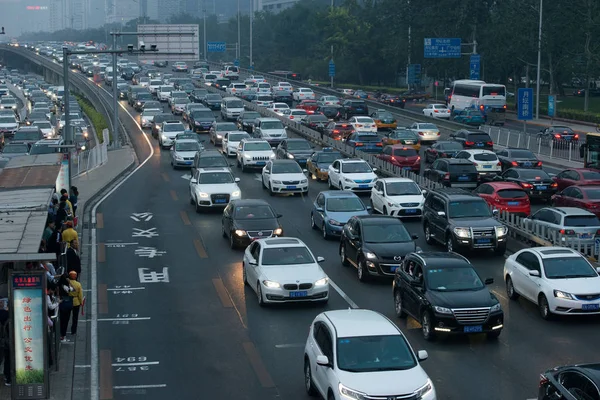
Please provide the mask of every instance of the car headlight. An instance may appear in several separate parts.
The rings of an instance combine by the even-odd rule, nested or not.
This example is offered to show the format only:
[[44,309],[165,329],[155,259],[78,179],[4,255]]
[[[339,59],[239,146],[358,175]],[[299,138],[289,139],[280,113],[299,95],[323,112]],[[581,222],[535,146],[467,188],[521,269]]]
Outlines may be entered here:
[[471,236],[471,232],[469,228],[463,228],[457,227],[459,228],[454,228],[454,233],[460,238],[470,238]]
[[274,184],[281,185],[282,183],[282,181],[278,180],[273,180],[272,183]]
[[193,122],[195,123],[195,125],[199,126],[202,124],[198,121]]
[[365,252],[364,254],[367,259],[377,259],[377,257],[374,253],[370,252]]
[[497,237],[506,236],[508,232],[508,227],[506,226],[497,226],[496,228],[495,226],[496,235]]
[[215,136],[219,139],[222,139],[224,137],[220,134],[218,134]]
[[[337,226],[343,226],[344,224],[340,222],[333,219],[328,219],[327,221],[330,225]],[[371,254],[373,253],[368,253]]]
[[208,198],[209,196],[209,194],[208,193],[200,192],[199,195],[199,197],[204,198]]
[[141,102],[138,101],[137,104],[139,106],[141,106]]
[[388,201],[387,203],[388,207],[400,207],[399,204],[398,204],[391,202]]
[[355,400],[364,400],[366,396],[362,393],[349,388],[340,383],[338,386],[339,393],[345,398]]
[[271,154],[270,157],[270,159],[275,159],[276,158],[275,154]]
[[491,307],[490,312],[496,312],[501,310],[501,305],[502,304],[499,303],[495,304],[495,305]]
[[162,135],[162,140],[168,140],[168,137],[166,135]]
[[452,312],[449,308],[443,307],[435,306],[433,307],[436,312],[442,314],[452,314]]
[[433,390],[433,385],[431,380],[429,379],[428,379],[426,384],[420,388],[415,391],[414,393],[416,396],[416,398],[421,398]]
[[278,282],[266,280],[263,280],[262,283],[268,288],[280,288],[281,286]]
[[246,154],[244,154],[244,158],[248,160],[251,160],[252,157],[250,155]]
[[308,180],[306,179],[304,179],[299,183],[303,184],[307,184],[308,182]]
[[238,191],[235,191],[231,193],[231,197],[239,197],[241,195],[241,191],[237,190]]
[[314,284],[315,287],[320,287],[325,286],[327,285],[329,281],[327,277],[324,277],[324,278],[317,280]]
[[554,290],[554,296],[558,298],[574,300],[574,298],[572,294],[558,290]]
[[235,234],[238,236],[242,237],[247,235],[246,231],[242,230],[238,230],[240,229],[236,230],[235,229]]
[[288,153],[287,155],[288,159],[294,159],[295,158],[293,154]]
[[183,157],[177,154],[175,154],[175,156],[176,160],[181,161],[183,161]]
[[283,233],[283,232],[282,228],[278,228],[273,231],[273,234],[277,236],[281,236]]

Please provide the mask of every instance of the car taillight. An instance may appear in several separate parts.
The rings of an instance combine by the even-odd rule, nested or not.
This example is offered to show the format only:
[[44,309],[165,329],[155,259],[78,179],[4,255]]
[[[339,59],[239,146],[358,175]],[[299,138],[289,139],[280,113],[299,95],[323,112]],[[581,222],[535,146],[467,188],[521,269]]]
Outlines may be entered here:
[[436,110],[434,110],[434,113],[438,113],[439,112],[436,108]]
[[293,119],[294,119],[294,116],[291,116],[288,118]]
[[449,157],[448,156],[446,153],[442,153],[441,152],[440,157],[445,158]]
[[360,124],[357,124],[356,127],[361,127],[364,125]]
[[480,110],[484,110],[484,106],[482,105],[480,105]]
[[537,167],[542,167],[542,161],[538,161],[537,163]]
[[488,145],[489,146],[493,146],[493,141],[489,141],[485,143]]
[[384,145],[382,143],[378,143],[377,142],[376,147],[381,147]]
[[443,179],[445,180],[449,180],[450,179],[450,175],[451,174],[447,173],[445,174]]
[[549,381],[547,377],[541,373],[539,383],[539,387],[542,387],[548,383]]
[[465,141],[465,145],[470,146],[474,145],[476,143],[472,141]]
[[[593,203],[585,203],[585,207],[588,209],[594,209],[594,210],[598,208],[598,205]],[[600,231],[599,229],[596,234],[598,235]]]
[[418,156],[415,162],[415,164],[419,164],[421,160],[421,158],[422,157]]
[[418,136],[419,135],[423,136],[424,134],[424,132],[418,132]]
[[510,163],[512,164],[511,165],[515,167],[519,166],[518,165],[518,162],[514,161]]
[[561,135],[559,134],[555,134],[554,137],[558,139],[562,138],[561,137]]
[[550,185],[550,186],[554,188],[556,188],[558,186],[556,182],[555,182]]
[[576,133],[574,136],[574,139],[578,139],[579,137],[578,133],[577,135]]
[[355,143],[356,148],[357,147],[361,147],[365,145],[364,144],[360,142],[359,142]]
[[528,189],[529,189],[533,188],[533,185],[525,182],[521,182],[520,184],[523,188]]
[[333,133],[340,133],[340,131],[336,129],[337,130],[333,130]]
[[558,232],[564,235],[575,235],[575,231],[573,230],[568,230],[562,229]]

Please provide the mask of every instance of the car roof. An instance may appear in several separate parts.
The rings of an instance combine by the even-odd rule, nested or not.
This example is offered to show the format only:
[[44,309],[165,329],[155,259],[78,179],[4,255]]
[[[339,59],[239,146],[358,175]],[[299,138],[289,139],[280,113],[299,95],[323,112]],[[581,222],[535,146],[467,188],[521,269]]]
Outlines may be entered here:
[[493,187],[493,188],[497,190],[508,189],[523,190],[523,188],[519,185],[513,182],[485,182],[485,184],[487,184]]
[[205,150],[198,155],[203,158],[206,157],[215,157],[217,156],[224,157],[224,156],[220,151],[216,150]]
[[363,225],[382,224],[398,224],[404,225],[402,221],[397,218],[392,216],[384,215],[368,214],[370,215],[361,215],[353,217],[361,221]]
[[467,258],[457,253],[453,252],[429,251],[431,252],[424,252],[412,253],[417,257],[421,259],[426,269],[429,268],[458,267],[473,267]]
[[451,164],[467,164],[472,165],[474,164],[470,161],[465,159],[457,159],[451,158],[448,158],[444,159],[439,159],[445,161]]
[[255,138],[249,137],[251,138],[246,138],[242,139],[242,142],[254,142],[269,143],[264,139]]
[[264,248],[290,247],[307,247],[306,244],[299,239],[291,237],[277,237],[273,238],[260,239],[258,240]]
[[326,190],[328,191],[323,191],[318,194],[323,194],[325,198],[347,198],[351,197],[354,198],[358,198],[358,196],[354,193],[350,191],[342,191],[336,190],[338,191],[330,190]]
[[368,336],[395,335],[402,335],[402,332],[387,318],[381,314],[375,311],[362,309],[350,309],[346,310],[339,310],[327,311],[322,314],[335,328],[337,338]]
[[296,164],[298,163],[294,160],[284,159],[275,159],[271,161],[273,165],[274,164]]
[[276,118],[268,118],[262,117],[257,119],[260,121],[263,122],[280,122],[280,120]]
[[534,247],[527,249],[535,253],[542,258],[549,258],[572,257],[583,257],[580,253],[570,248],[564,247],[552,246],[554,247]]
[[176,142],[179,143],[198,143],[198,141],[194,139],[189,139],[186,138],[182,139],[176,139]]
[[232,200],[230,203],[234,204],[236,206],[243,206],[262,205],[266,205],[270,207],[272,206],[265,200],[261,199],[239,199],[237,200]]
[[410,145],[400,144],[392,144],[394,145],[389,145],[385,147],[389,147],[393,149],[412,149],[416,151],[416,149]]
[[381,181],[385,183],[400,182],[410,182],[415,183],[412,179],[408,178],[398,177],[390,177],[388,178],[379,178],[378,181]]
[[289,138],[284,140],[287,142],[309,142],[305,139],[301,138]]
[[585,216],[594,215],[594,214],[586,210],[574,207],[546,207],[544,208],[556,210],[560,213],[566,216],[571,216],[576,215]]
[[483,149],[466,149],[462,151],[469,153],[470,154],[497,154],[492,151]]
[[225,167],[208,167],[206,168],[198,168],[198,171],[201,173],[205,173],[224,172],[231,173],[230,169]]
[[336,160],[339,161],[342,163],[368,163],[365,160],[357,158],[345,158],[343,159]]

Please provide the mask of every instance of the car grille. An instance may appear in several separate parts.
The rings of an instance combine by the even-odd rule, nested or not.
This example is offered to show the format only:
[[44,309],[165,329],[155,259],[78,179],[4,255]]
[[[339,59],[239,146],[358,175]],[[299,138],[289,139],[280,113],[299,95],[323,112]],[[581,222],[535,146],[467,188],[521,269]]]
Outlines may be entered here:
[[372,396],[366,395],[362,397],[366,400],[418,400],[422,397],[418,397],[416,393],[412,393],[410,394],[395,395],[381,396]]
[[250,238],[267,238],[272,236],[273,232],[272,230],[265,230],[261,231],[248,231],[247,233]]
[[[212,194],[211,196],[211,200],[213,204],[225,204],[229,203],[230,194]],[[221,200],[225,199],[225,201],[224,202]]]
[[299,181],[282,181],[282,184],[287,185],[297,185],[301,182]]
[[381,263],[383,264],[379,264],[381,271],[385,274],[389,274],[393,275],[398,268],[400,268],[400,264],[389,264]]
[[253,156],[252,159],[254,161],[267,161],[271,158],[268,156]]
[[494,238],[495,236],[495,229],[493,228],[471,228],[473,238]]
[[487,320],[489,315],[490,309],[491,308],[487,307],[482,308],[473,308],[451,309],[458,323],[465,325],[478,324],[483,324]]
[[304,290],[311,289],[312,287],[312,283],[303,283],[299,284],[284,284],[283,287],[286,290],[297,290],[299,289]]
[[371,179],[367,179],[365,180],[356,180],[353,182],[358,183],[369,183],[373,180]]
[[191,157],[184,157],[183,159],[186,161],[191,161],[195,158]]
[[596,300],[600,299],[600,294],[587,294],[583,295],[575,295],[576,299],[581,300],[585,300],[583,301],[590,300]]
[[401,203],[400,205],[403,207],[418,207],[419,205],[419,203]]

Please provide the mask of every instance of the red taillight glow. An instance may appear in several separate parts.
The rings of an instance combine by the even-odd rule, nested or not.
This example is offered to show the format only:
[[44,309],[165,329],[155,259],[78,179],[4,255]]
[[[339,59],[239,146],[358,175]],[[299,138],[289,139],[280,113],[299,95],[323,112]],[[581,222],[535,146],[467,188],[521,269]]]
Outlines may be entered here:
[[337,130],[333,130],[333,133],[340,133],[340,131],[336,129]]
[[538,161],[537,166],[538,167],[542,167],[542,161]]
[[495,165],[502,167],[500,166],[502,165],[500,161]]
[[418,135],[423,136],[424,134],[424,132],[418,132]]
[[436,110],[434,110],[434,113],[438,113],[439,112],[436,108]]
[[575,231],[573,230],[568,230],[562,229],[558,232],[564,235],[575,235]]
[[493,146],[493,141],[489,141],[485,143],[488,145],[489,146]]
[[444,176],[444,180],[449,180],[450,178],[450,174],[448,173],[447,172]]
[[510,163],[512,164],[510,165],[517,167],[518,166],[518,162],[514,161]]
[[556,182],[555,182],[550,185],[550,186],[554,188],[556,188],[558,186]]
[[578,139],[579,137],[579,136],[577,133],[575,136],[574,134],[574,139]]
[[364,144],[359,142],[355,143],[356,148],[357,147],[361,147],[365,145]]
[[376,147],[381,147],[384,145],[382,143],[378,143],[377,142]]
[[542,387],[549,382],[545,375],[541,374],[540,377],[539,383],[539,387]]
[[528,183],[522,182],[520,184],[523,188],[528,189],[532,189],[533,187],[533,185]]
[[555,134],[554,137],[558,139],[562,138],[561,137],[561,135],[559,134]]
[[465,141],[465,145],[470,146],[474,145],[476,143],[472,141]]
[[291,116],[288,118],[293,119],[294,119],[294,116]]

